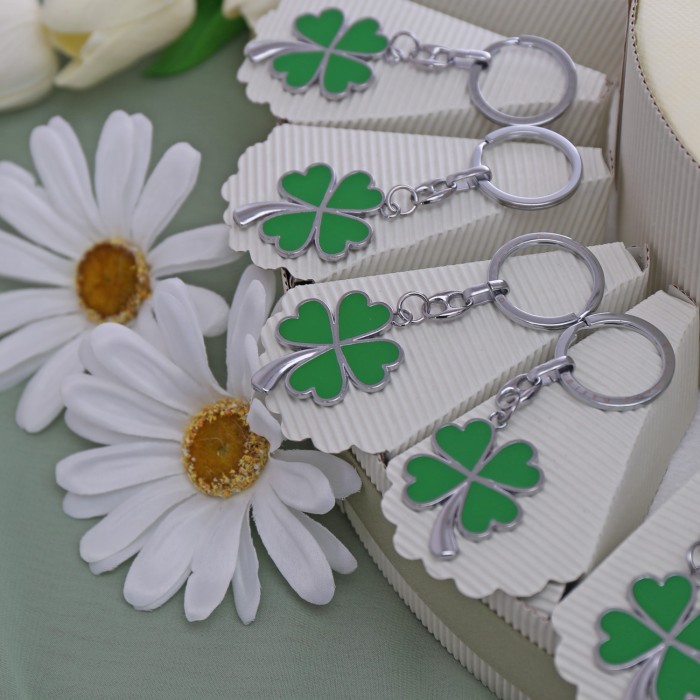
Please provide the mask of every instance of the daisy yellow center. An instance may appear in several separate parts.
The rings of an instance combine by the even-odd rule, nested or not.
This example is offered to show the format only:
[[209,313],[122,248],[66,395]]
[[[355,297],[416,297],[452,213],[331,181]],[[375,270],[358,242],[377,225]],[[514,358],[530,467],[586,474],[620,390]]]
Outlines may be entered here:
[[247,421],[249,402],[235,399],[225,399],[206,407],[194,416],[185,432],[182,444],[183,463],[186,473],[198,490],[207,495],[223,498],[227,498],[248,488],[257,480],[268,459],[270,445],[267,439],[251,431]]
[[119,323],[127,323],[137,316],[141,304],[151,295],[149,268],[145,257],[139,249],[126,242],[117,240],[101,242],[87,250],[78,264],[76,274],[76,288],[81,303],[89,319],[97,323],[107,321]]

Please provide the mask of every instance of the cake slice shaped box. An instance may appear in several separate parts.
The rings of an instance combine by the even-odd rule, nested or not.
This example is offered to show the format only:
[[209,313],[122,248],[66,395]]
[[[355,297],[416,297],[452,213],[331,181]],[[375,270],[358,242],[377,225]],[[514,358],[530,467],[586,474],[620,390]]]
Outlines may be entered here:
[[[659,292],[628,312],[655,323],[666,335],[676,352],[676,373],[667,391],[646,407],[616,415],[586,406],[578,413],[560,386],[548,386],[513,418],[502,439],[526,438],[536,444],[547,480],[541,492],[523,501],[524,521],[512,532],[495,533],[490,539],[470,547],[460,541],[461,552],[452,562],[430,561],[422,550],[426,529],[413,518],[405,520],[400,495],[402,475],[400,464],[413,454],[430,450],[426,440],[395,459],[389,466],[390,479],[378,490],[358,465],[365,488],[346,505],[347,515],[377,564],[411,609],[449,651],[501,698],[575,698],[575,689],[555,673],[552,656],[556,641],[550,618],[565,592],[565,586],[547,584],[548,576],[573,577],[567,584],[583,579],[618,543],[642,521],[671,456],[691,420],[697,400],[698,327],[697,308],[686,299]],[[573,348],[579,380],[604,391],[637,387],[656,380],[660,365],[655,350],[643,347],[644,340],[623,332],[605,330],[586,338]],[[492,407],[489,401],[456,421],[488,415]],[[588,699],[616,697],[602,692],[600,684]],[[379,514],[381,491],[385,495],[381,508],[398,527]],[[536,514],[539,506],[549,510],[543,523]],[[517,599],[518,592],[528,595],[540,587],[539,595]],[[497,584],[515,595],[499,590],[489,595]],[[588,365],[596,357],[603,366]],[[447,564],[455,565],[455,571],[445,572]],[[629,364],[618,360],[628,354]],[[498,548],[498,561],[491,558]]]
[[[362,85],[362,92],[351,92],[341,99],[329,100],[321,94],[318,85],[287,91],[279,78],[272,75],[269,64],[275,52],[262,54],[265,59],[255,64],[248,58],[239,70],[238,77],[246,86],[246,96],[254,103],[269,103],[273,114],[280,119],[295,123],[390,131],[471,137],[482,136],[497,125],[475,108],[467,92],[469,71],[453,67],[443,70],[425,70],[406,62],[395,63],[381,59],[370,62],[375,77]],[[347,26],[366,17],[379,22],[381,33],[389,39],[400,31],[412,32],[421,43],[453,48],[483,50],[506,37],[406,0],[334,0],[282,0],[278,8],[264,15],[255,25],[257,46],[266,41],[270,47],[295,40],[295,20],[302,15],[318,15],[329,8],[338,8],[343,12]],[[510,115],[523,116],[544,113],[560,103],[567,89],[567,76],[561,64],[545,51],[519,47],[506,47],[495,53],[489,68],[481,73],[480,87],[489,104]],[[575,66],[577,83],[574,100],[565,112],[546,125],[579,145],[604,147],[612,88],[605,74],[582,66]],[[409,52],[413,45],[410,39],[399,48]],[[279,66],[286,75],[299,67]],[[319,24],[318,18],[306,21]]]
[[[635,664],[635,636],[619,635],[620,629],[608,622],[608,634],[602,631],[599,621],[607,610],[622,610],[615,615],[624,622],[630,617],[638,618],[633,609],[633,603],[639,605],[631,585],[639,579],[648,579],[643,585],[654,594],[650,606],[646,600],[644,607],[653,613],[664,592],[662,586],[665,580],[675,605],[674,636],[689,626],[700,610],[700,601],[683,582],[667,580],[677,574],[687,578],[690,573],[687,556],[691,547],[700,537],[700,476],[697,472],[667,500],[584,581],[554,611],[553,623],[560,640],[556,653],[556,667],[562,676],[577,687],[576,696],[577,700],[624,700],[634,684],[653,663],[661,672],[666,661],[664,644],[648,651],[646,662],[643,657]],[[686,646],[684,652],[695,653],[695,663],[688,659],[673,674],[675,694],[667,695],[668,688],[659,687],[658,697],[662,700],[667,697],[697,697],[697,680],[700,668],[697,662],[697,641],[693,646]],[[610,656],[604,652],[597,662],[600,647],[610,636],[630,667],[617,670],[599,661]],[[643,623],[636,626],[637,639],[648,630]],[[644,686],[636,697],[647,697]],[[649,674],[648,681],[656,681],[656,674]],[[677,685],[684,682],[688,683],[685,689]],[[668,675],[668,665],[663,673]]]
[[[313,243],[295,257],[281,257],[274,244],[275,239],[259,233],[266,220],[255,221],[244,228],[236,223],[236,210],[259,203],[278,203],[284,200],[277,183],[286,173],[306,171],[313,164],[324,163],[332,168],[338,180],[355,171],[366,171],[384,193],[399,184],[414,186],[469,168],[473,151],[481,140],[287,125],[275,127],[266,141],[248,148],[238,161],[238,171],[224,185],[221,192],[228,203],[225,219],[231,229],[230,244],[235,250],[250,251],[253,262],[266,269],[284,268],[292,279],[318,282],[488,259],[502,244],[520,234],[532,231],[561,231],[587,246],[604,243],[612,179],[599,148],[579,148],[583,170],[581,182],[571,198],[552,207],[533,210],[514,209],[498,203],[477,189],[457,192],[443,201],[419,207],[412,215],[389,220],[375,214],[362,218],[374,231],[365,248],[349,250],[343,258],[332,261],[322,259]],[[510,141],[484,148],[484,162],[492,169],[494,185],[507,192],[522,196],[543,196],[560,190],[571,177],[571,167],[563,152],[546,143]]]
[[[427,436],[440,423],[458,416],[492,394],[509,376],[545,359],[559,336],[556,332],[524,327],[509,320],[491,304],[482,304],[456,319],[427,322],[402,328],[393,328],[382,337],[400,343],[406,359],[391,375],[385,389],[370,394],[351,387],[342,402],[324,407],[309,399],[293,398],[280,380],[268,395],[268,406],[281,416],[284,435],[293,440],[311,439],[319,450],[336,453],[353,446],[373,479],[382,479],[385,460]],[[478,262],[295,287],[282,297],[262,331],[263,364],[279,361],[290,353],[277,341],[276,328],[283,318],[296,315],[296,306],[306,299],[321,299],[332,309],[345,293],[355,289],[367,294],[372,303],[382,301],[394,307],[401,295],[413,289],[432,294],[448,289],[460,290],[486,282],[488,262]],[[505,264],[501,273],[508,284],[511,302],[529,311],[549,315],[579,310],[591,293],[591,279],[586,265],[563,250],[516,256]],[[606,290],[599,310],[623,311],[643,298],[647,272],[624,246],[616,242],[590,248],[604,269]]]

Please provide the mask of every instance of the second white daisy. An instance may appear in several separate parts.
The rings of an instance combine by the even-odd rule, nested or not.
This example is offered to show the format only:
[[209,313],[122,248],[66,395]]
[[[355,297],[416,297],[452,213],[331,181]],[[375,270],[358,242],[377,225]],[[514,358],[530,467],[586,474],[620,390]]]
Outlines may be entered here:
[[250,513],[266,550],[286,580],[304,600],[317,604],[329,603],[335,590],[332,572],[349,573],[357,566],[354,557],[329,531],[305,513],[326,513],[340,499],[359,489],[360,481],[353,468],[341,459],[310,450],[280,450],[282,435],[279,423],[252,394],[250,376],[259,367],[258,336],[273,300],[274,286],[271,274],[250,266],[243,275],[233,302],[228,322],[226,390],[220,388],[211,373],[194,311],[183,284],[176,280],[164,282],[154,294],[154,307],[165,355],[129,329],[111,323],[100,326],[83,342],[81,354],[90,375],[74,375],[65,382],[66,421],[73,431],[90,440],[107,445],[70,456],[57,465],[57,482],[68,491],[63,509],[74,517],[106,516],[81,538],[80,552],[94,573],[109,571],[136,554],[125,581],[124,596],[135,608],[149,610],[160,606],[185,584],[185,613],[189,620],[203,620],[218,606],[231,586],[237,612],[244,623],[254,620],[260,599],[257,556],[251,536]]

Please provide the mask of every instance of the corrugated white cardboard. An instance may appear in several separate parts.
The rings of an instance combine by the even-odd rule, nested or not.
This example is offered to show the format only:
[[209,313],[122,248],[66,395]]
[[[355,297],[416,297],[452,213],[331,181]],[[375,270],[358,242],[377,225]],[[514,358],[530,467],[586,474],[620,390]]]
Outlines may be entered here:
[[[476,307],[456,320],[430,322],[391,331],[385,336],[401,343],[407,359],[392,375],[387,388],[369,395],[352,387],[343,401],[333,407],[321,407],[308,400],[290,398],[281,381],[268,397],[268,407],[281,415],[284,434],[292,440],[311,438],[317,448],[327,452],[338,452],[353,446],[367,453],[399,453],[432,432],[436,425],[458,416],[490,396],[509,376],[545,359],[552,348],[558,333],[527,328],[511,322],[491,304]],[[343,293],[355,289],[365,291],[372,301],[383,300],[393,306],[402,294],[410,289],[434,293],[447,289],[459,289],[485,282],[488,262],[481,262],[295,287],[283,296],[262,331],[263,363],[277,359],[288,352],[275,339],[276,326],[283,317],[293,315],[298,303],[307,298],[320,298],[333,307]],[[564,313],[580,308],[591,291],[588,270],[579,260],[564,252],[554,251],[514,257],[502,270],[510,288],[512,301],[523,308],[545,314]],[[630,253],[619,243],[593,247],[606,275],[606,293],[600,309],[622,311],[636,304],[644,294],[646,276]]]
[[[324,281],[488,259],[503,243],[522,233],[537,231],[563,232],[588,246],[604,242],[612,177],[598,149],[580,148],[584,174],[578,190],[569,200],[551,208],[534,211],[517,210],[500,205],[477,190],[457,193],[445,201],[421,208],[412,215],[388,221],[377,215],[370,218],[375,237],[365,249],[351,251],[339,262],[322,261],[313,247],[298,258],[288,260],[278,255],[274,246],[261,240],[255,225],[243,230],[233,223],[232,212],[235,207],[256,202],[280,200],[276,182],[286,171],[302,171],[316,162],[327,162],[340,177],[355,170],[365,170],[373,175],[377,186],[386,191],[398,184],[416,185],[469,167],[471,155],[478,140],[286,125],[275,128],[265,142],[249,148],[239,160],[237,173],[223,186],[223,196],[229,203],[225,219],[231,227],[230,245],[236,250],[250,251],[253,262],[266,269],[286,268],[293,277],[304,280]],[[486,149],[484,159],[493,172],[493,182],[502,190],[526,196],[536,196],[558,191],[567,181],[571,171],[564,155],[553,147],[542,143],[508,142]]]
[[[314,87],[304,94],[292,94],[283,90],[280,82],[271,76],[267,64],[254,64],[247,59],[238,72],[239,79],[247,84],[246,93],[251,102],[269,103],[275,117],[296,123],[339,126],[366,129],[478,137],[493,129],[494,125],[472,106],[467,96],[467,71],[458,69],[430,73],[407,64],[394,65],[381,61],[374,62],[376,81],[367,90],[338,101],[325,100]],[[483,49],[504,37],[406,0],[334,0],[284,0],[278,8],[263,16],[255,26],[258,40],[291,40],[294,18],[305,13],[317,13],[330,6],[340,7],[349,21],[369,16],[378,19],[385,35],[390,36],[399,31],[412,31],[422,42],[454,47]],[[564,93],[564,72],[552,58],[541,51],[510,48],[500,52],[481,80],[483,92],[491,104],[512,114],[521,115],[544,111],[558,103]],[[578,65],[578,86],[576,100],[565,113],[549,125],[580,146],[603,146],[605,142],[611,87],[604,74]]]

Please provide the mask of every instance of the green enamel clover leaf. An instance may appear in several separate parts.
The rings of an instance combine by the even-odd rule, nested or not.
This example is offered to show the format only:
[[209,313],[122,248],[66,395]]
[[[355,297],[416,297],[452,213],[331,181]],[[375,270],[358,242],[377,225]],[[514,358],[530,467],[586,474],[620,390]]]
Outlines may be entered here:
[[329,100],[340,100],[352,91],[362,91],[371,84],[374,74],[369,61],[380,57],[388,47],[388,39],[380,33],[379,23],[373,18],[363,18],[347,26],[342,10],[331,8],[323,11],[318,15],[306,14],[296,18],[293,30],[299,41],[271,41],[263,40],[252,42],[246,47],[246,54],[254,63],[272,58],[271,69],[272,75],[282,81],[285,90],[295,93],[305,93],[311,86],[318,84],[321,94]]
[[672,574],[662,580],[649,576],[640,577],[630,585],[627,595],[632,611],[613,609],[604,612],[599,619],[598,628],[601,639],[596,658],[600,666],[606,671],[617,671],[638,667],[625,696],[631,699],[684,700],[700,696],[700,614],[693,612],[697,593],[696,587],[690,578],[682,574]]
[[304,253],[311,245],[315,245],[318,254],[323,260],[334,261],[342,258],[352,249],[360,249],[369,244],[374,229],[364,218],[378,210],[385,200],[382,191],[374,187],[373,176],[363,171],[350,172],[337,183],[333,169],[325,163],[316,163],[303,172],[293,171],[285,173],[278,182],[278,190],[284,202],[260,202],[236,208],[233,216],[237,224],[244,227],[261,220],[259,235],[264,242],[274,244],[279,255],[286,258],[294,258]]
[[493,531],[513,529],[522,519],[521,509],[514,497],[518,495],[531,495],[541,489],[544,475],[536,464],[536,450],[529,442],[515,440],[494,451],[494,428],[490,422],[483,420],[470,420],[462,427],[455,424],[442,425],[433,435],[432,447],[437,456],[425,453],[409,460],[404,468],[404,476],[407,482],[403,495],[404,502],[415,511],[443,504],[432,531],[430,545],[431,553],[444,558],[452,558],[458,553],[458,547],[454,532],[455,528],[465,537],[473,541],[480,541],[490,536]]
[[259,391],[268,392],[280,377],[286,375],[286,389],[296,398],[312,397],[315,403],[324,406],[332,405],[342,400],[348,390],[349,383],[364,392],[374,392],[384,387],[389,380],[389,372],[397,367],[403,359],[402,349],[396,342],[377,337],[390,328],[393,314],[389,305],[380,302],[372,304],[366,294],[353,290],[339,299],[335,315],[324,302],[317,299],[306,300],[298,305],[295,316],[282,319],[275,334],[281,344],[295,348],[296,352],[266,366],[253,377],[253,384]]

